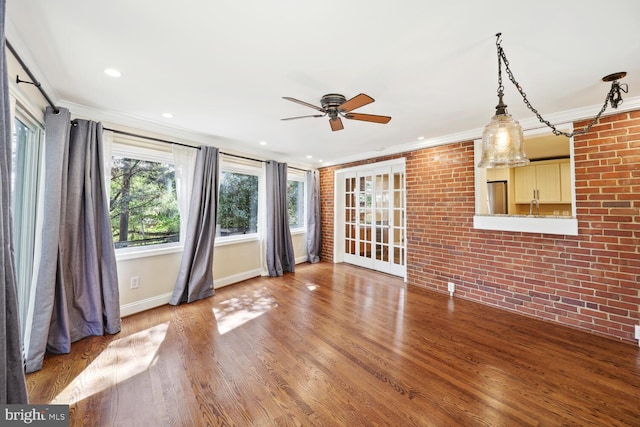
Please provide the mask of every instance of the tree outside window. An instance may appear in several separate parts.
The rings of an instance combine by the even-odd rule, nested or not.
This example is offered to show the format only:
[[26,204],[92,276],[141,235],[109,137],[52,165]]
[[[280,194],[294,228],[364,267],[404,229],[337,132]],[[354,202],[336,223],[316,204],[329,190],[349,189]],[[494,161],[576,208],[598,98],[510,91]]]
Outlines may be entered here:
[[258,191],[259,177],[255,175],[226,171],[222,171],[220,177],[220,182],[219,197],[217,211],[217,219],[216,236],[226,236],[250,234],[257,233],[258,201]]
[[177,200],[174,168],[172,164],[142,160],[120,156],[113,156],[111,169],[110,210],[114,243],[116,248],[151,245],[175,242],[180,241],[180,218]]
[[304,227],[305,222],[304,213],[304,184],[302,181],[294,180],[288,180],[287,185],[288,214],[290,228],[299,228]]

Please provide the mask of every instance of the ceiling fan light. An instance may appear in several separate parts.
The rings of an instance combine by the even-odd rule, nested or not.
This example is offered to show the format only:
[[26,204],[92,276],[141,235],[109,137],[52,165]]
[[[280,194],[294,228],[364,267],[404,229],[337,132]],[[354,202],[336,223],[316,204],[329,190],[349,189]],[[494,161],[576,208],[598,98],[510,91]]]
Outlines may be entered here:
[[482,139],[482,154],[478,167],[485,168],[502,168],[522,166],[529,164],[529,160],[524,151],[524,142],[522,127],[514,118],[504,110],[498,112],[492,118],[490,122],[484,129]]

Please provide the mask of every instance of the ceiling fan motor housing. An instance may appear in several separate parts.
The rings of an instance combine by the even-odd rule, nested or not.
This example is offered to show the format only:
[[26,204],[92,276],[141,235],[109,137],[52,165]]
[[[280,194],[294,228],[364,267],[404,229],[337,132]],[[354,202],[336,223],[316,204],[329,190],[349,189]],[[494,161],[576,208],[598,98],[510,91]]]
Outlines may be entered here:
[[331,119],[336,119],[338,116],[338,107],[346,102],[346,97],[340,94],[326,94],[321,99],[321,106],[327,113]]
[[336,108],[346,102],[345,96],[338,94],[326,94],[321,99],[321,104],[323,108]]

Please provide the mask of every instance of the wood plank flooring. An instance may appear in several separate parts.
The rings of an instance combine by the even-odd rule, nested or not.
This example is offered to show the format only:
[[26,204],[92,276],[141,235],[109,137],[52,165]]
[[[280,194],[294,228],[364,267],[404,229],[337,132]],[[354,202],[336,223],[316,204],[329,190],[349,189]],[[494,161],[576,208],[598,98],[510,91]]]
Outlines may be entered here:
[[322,263],[297,265],[295,273],[279,278],[257,278],[217,290],[215,297],[187,305],[165,306],[123,319],[123,331],[115,336],[91,337],[74,344],[70,355],[47,355],[42,371],[27,376],[30,403],[71,403],[70,416],[72,426],[290,426],[510,426],[551,425],[640,426],[640,348],[634,346],[406,285],[399,279],[355,267]]

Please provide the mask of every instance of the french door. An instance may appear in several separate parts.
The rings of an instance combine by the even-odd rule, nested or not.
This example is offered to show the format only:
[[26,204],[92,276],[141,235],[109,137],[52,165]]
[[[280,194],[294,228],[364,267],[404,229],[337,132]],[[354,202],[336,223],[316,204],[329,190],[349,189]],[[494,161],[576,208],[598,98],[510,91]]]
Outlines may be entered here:
[[339,251],[336,255],[337,261],[342,261],[383,272],[405,277],[406,273],[405,210],[405,178],[404,163],[394,165],[370,165],[365,169],[350,170],[337,174],[336,189],[340,191],[340,199],[336,205],[341,213],[336,212],[342,223],[337,238]]

